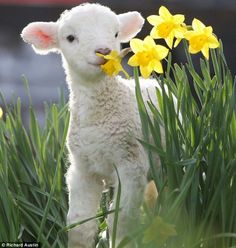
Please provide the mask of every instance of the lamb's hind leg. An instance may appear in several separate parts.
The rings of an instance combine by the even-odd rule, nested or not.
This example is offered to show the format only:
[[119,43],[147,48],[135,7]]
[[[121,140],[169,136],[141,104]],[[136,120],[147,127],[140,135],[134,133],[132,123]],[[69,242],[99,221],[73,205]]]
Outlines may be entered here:
[[[67,176],[67,181],[69,192],[69,210],[67,218],[67,224],[69,225],[86,219],[95,216],[100,202],[103,186],[102,182],[97,177],[89,175],[86,170],[81,169],[77,167],[72,164],[68,171]],[[94,240],[97,230],[97,225],[95,219],[85,223],[78,227],[71,229],[68,234],[68,248],[95,248]]]
[[[121,183],[121,185],[120,210],[118,218],[118,223],[116,237],[116,244],[118,245],[121,240],[126,237],[130,235],[135,229],[138,226],[139,222],[140,207],[142,203],[143,199],[143,195],[145,186],[147,182],[146,176],[146,172],[144,170],[137,168],[134,164],[130,164],[125,166],[118,170],[119,175]],[[111,213],[108,220],[109,228],[111,235],[113,231],[113,223],[114,217]],[[117,185],[116,187],[114,197],[113,209],[115,207],[117,198]],[[135,243],[133,241],[126,247],[135,247]]]

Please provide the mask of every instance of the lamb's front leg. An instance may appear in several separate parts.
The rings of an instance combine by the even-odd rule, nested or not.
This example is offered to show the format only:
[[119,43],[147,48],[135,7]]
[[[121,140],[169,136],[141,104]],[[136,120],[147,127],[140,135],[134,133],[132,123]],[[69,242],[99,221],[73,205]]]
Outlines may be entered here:
[[[69,210],[67,218],[67,224],[69,225],[86,219],[95,216],[100,203],[101,195],[103,187],[102,181],[98,178],[89,174],[86,170],[86,166],[84,167],[80,166],[79,168],[72,164],[69,169],[67,175],[67,181],[69,192]],[[97,225],[95,220],[92,220],[86,223],[85,223],[78,227],[71,229],[68,234],[68,248],[95,248],[94,240],[97,230]]]
[[[116,237],[116,245],[118,245],[121,240],[126,237],[130,235],[137,227],[139,223],[140,206],[141,206],[143,199],[143,195],[145,187],[147,183],[146,170],[128,162],[122,168],[118,168],[119,178],[120,176],[121,185],[120,210],[118,218],[118,223]],[[114,218],[113,214],[110,215],[108,220],[109,228],[111,235],[113,231],[113,222]],[[116,206],[117,188],[117,184],[115,190],[113,208]],[[133,241],[126,247],[135,247],[135,243]]]

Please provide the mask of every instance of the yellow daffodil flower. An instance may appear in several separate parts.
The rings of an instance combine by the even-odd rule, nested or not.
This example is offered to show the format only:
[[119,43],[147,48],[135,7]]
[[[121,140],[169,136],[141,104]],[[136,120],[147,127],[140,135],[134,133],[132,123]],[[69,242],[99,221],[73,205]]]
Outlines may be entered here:
[[169,50],[165,47],[160,45],[156,45],[152,37],[151,36],[147,36],[143,41],[139,39],[136,38],[131,40],[130,43],[131,48],[134,53],[134,55],[129,59],[128,64],[132,66],[139,66],[141,74],[144,78],[148,78],[152,72],[152,71],[156,71],[158,73],[163,73],[163,68],[161,62],[161,60],[165,58],[168,54]]
[[189,42],[189,52],[193,54],[195,54],[201,51],[204,56],[208,59],[209,59],[209,48],[215,48],[219,47],[219,42],[216,37],[213,33],[213,30],[211,26],[206,27],[200,20],[196,19],[194,19],[192,23],[192,26],[193,30],[185,33],[185,37]]
[[177,235],[177,233],[174,225],[172,224],[167,223],[159,216],[158,216],[153,219],[151,224],[150,225],[144,232],[143,243],[148,244],[152,243],[158,245],[156,246],[161,246],[163,247],[166,241],[170,238]]
[[154,26],[150,34],[154,39],[165,39],[166,42],[170,49],[173,45],[174,38],[176,38],[174,45],[175,48],[184,37],[184,34],[187,30],[186,26],[184,23],[185,18],[184,15],[176,14],[178,15],[172,15],[166,7],[162,6],[161,6],[159,10],[159,15],[152,15],[147,18],[148,22],[152,25]]
[[103,57],[103,58],[108,61],[106,63],[101,65],[101,69],[108,75],[111,76],[116,75],[120,72],[123,72],[127,79],[129,76],[127,72],[126,72],[121,64],[122,57],[121,59],[121,57],[117,51],[111,51],[111,53],[107,55],[102,55],[104,54],[97,53],[97,56]]
[[1,107],[0,108],[0,117],[1,119],[3,115],[3,111]]

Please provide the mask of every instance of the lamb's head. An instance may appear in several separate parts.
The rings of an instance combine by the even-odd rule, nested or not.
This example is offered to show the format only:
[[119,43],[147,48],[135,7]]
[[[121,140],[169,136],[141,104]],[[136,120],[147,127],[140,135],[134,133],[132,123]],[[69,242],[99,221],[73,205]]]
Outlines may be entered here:
[[127,42],[137,34],[143,26],[144,20],[138,12],[128,12],[123,14],[117,15],[108,8],[97,4],[83,4],[63,13],[57,22],[35,22],[31,23],[23,29],[22,34],[24,41],[31,44],[36,52],[40,54],[46,54],[50,52],[60,52],[62,55],[65,69],[68,74],[77,74],[81,77],[92,79],[104,75],[99,66],[104,62],[103,58],[96,56],[97,52],[107,55],[111,50],[120,50],[120,43]]

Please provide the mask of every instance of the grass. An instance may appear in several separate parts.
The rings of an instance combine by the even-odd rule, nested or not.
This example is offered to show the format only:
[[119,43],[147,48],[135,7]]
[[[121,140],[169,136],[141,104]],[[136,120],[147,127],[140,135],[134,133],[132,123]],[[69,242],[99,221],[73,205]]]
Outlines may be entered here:
[[[188,53],[186,52],[187,63],[183,64],[173,64],[169,55],[166,72],[158,80],[160,87],[155,93],[161,109],[157,109],[150,99],[147,108],[140,92],[137,69],[135,69],[136,87],[136,93],[142,124],[144,139],[140,141],[147,150],[150,164],[150,173],[157,186],[159,194],[154,211],[150,211],[143,205],[141,222],[137,229],[132,231],[132,236],[140,248],[184,247],[191,248],[203,247],[210,248],[231,248],[236,247],[236,121],[235,112],[236,108],[235,99],[236,90],[233,77],[226,64],[221,44],[221,49],[211,51],[211,57],[209,61],[201,59],[199,63],[200,70],[197,70]],[[66,247],[67,241],[67,230],[74,226],[66,227],[67,201],[67,195],[64,177],[67,165],[67,154],[65,143],[69,120],[69,115],[63,95],[61,95],[57,104],[45,105],[45,124],[41,128],[38,122],[30,98],[29,105],[29,128],[26,129],[21,117],[21,104],[19,98],[15,104],[9,106],[1,96],[1,106],[5,108],[4,117],[0,121],[0,241],[40,241],[43,247]],[[105,216],[115,211],[107,212],[107,200],[108,194],[104,194],[100,210],[97,215],[90,218],[97,218],[100,225],[100,233],[98,237],[98,247],[107,247],[107,236],[101,238],[101,234],[105,232],[106,228]],[[113,247],[122,248],[129,242],[129,238],[124,239],[120,244],[116,244],[114,237],[112,241]],[[161,166],[157,166],[153,158],[156,153],[160,156]],[[165,141],[161,140],[161,128],[165,133]],[[179,100],[175,109],[174,96]],[[150,136],[154,141],[153,145],[149,141]],[[117,208],[114,214],[119,218]],[[76,224],[82,224],[89,219]]]
[[2,102],[1,106],[5,106],[5,119],[0,121],[0,217],[0,241],[4,242],[9,241],[37,241],[41,242],[43,247],[66,247],[67,237],[66,232],[58,236],[58,232],[65,226],[65,222],[67,210],[67,197],[64,176],[66,168],[66,154],[65,143],[69,120],[69,114],[63,96],[61,96],[59,103],[49,106],[45,103],[45,124],[42,129],[38,122],[33,108],[31,102],[29,108],[29,129],[26,129],[21,118],[21,103],[19,98],[15,105],[9,107],[2,96]]
[[[236,148],[235,85],[233,77],[230,72],[225,61],[222,43],[220,49],[211,51],[211,61],[200,59],[200,73],[196,69],[186,49],[187,63],[180,65],[176,64],[172,65],[170,54],[166,72],[159,82],[161,90],[157,90],[157,97],[160,107],[159,111],[150,99],[148,103],[150,109],[146,109],[140,92],[137,71],[135,73],[137,89],[136,93],[138,101],[145,139],[142,143],[147,149],[150,159],[151,171],[159,193],[155,211],[151,213],[150,224],[155,223],[155,219],[162,218],[163,222],[160,226],[166,223],[167,227],[163,233],[157,230],[148,230],[148,247],[214,247],[222,248],[236,247]],[[161,166],[157,169],[152,158],[152,153],[158,153],[161,160]],[[162,127],[165,133],[164,148],[161,142],[160,130]],[[149,134],[154,139],[154,145],[149,144]],[[176,110],[173,95],[178,99],[177,109]],[[146,247],[143,243],[140,247]],[[154,237],[160,235],[159,239]]]

